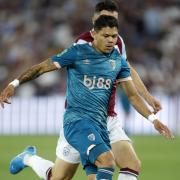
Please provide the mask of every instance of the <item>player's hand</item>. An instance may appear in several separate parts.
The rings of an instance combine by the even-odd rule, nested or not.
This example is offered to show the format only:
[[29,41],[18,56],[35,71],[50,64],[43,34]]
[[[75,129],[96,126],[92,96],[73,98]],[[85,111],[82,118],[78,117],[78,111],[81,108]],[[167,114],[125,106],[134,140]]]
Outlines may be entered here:
[[4,104],[7,103],[7,104],[11,104],[9,100],[9,98],[13,96],[14,95],[15,87],[11,85],[8,85],[2,92],[0,95],[0,104],[2,108],[4,108]]
[[148,104],[153,108],[154,112],[153,113],[155,114],[162,109],[162,107],[159,101],[157,100],[152,96],[148,99]]
[[163,124],[163,123],[158,120],[154,120],[153,124],[154,124],[155,129],[166,138],[169,139],[173,139],[174,137],[174,136],[167,126]]

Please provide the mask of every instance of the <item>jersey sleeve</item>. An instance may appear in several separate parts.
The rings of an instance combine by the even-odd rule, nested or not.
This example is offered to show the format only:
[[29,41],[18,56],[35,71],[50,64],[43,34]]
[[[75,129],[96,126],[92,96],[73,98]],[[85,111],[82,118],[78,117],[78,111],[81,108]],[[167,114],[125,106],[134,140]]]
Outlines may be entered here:
[[127,62],[123,57],[122,60],[121,64],[122,63],[121,65],[121,69],[117,77],[118,82],[126,81],[131,80],[132,80],[129,66],[128,66]]
[[76,46],[71,46],[70,48],[66,49],[60,53],[51,57],[52,61],[59,64],[61,68],[69,66],[73,64],[74,64],[74,63],[77,59],[77,50]]

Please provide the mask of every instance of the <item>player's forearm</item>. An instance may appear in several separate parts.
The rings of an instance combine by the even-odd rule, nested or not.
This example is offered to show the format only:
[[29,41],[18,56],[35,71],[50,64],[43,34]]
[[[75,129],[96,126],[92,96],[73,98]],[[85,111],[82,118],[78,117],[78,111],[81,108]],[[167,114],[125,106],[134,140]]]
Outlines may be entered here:
[[131,71],[131,76],[135,85],[136,88],[139,94],[148,102],[149,102],[149,98],[150,100],[152,96],[151,95],[145,86],[138,74],[134,68],[130,65]]
[[125,82],[121,82],[121,86],[124,91],[126,94],[129,100],[136,110],[143,116],[147,118],[151,113],[147,106],[142,99],[140,95],[139,95],[137,90],[135,86],[133,81],[123,81]]
[[40,71],[40,67],[38,65],[34,65],[36,66],[33,66],[20,75],[17,79],[19,80],[19,84],[21,84],[34,79],[38,77],[42,74]]
[[[30,68],[19,76],[19,77],[10,83],[9,84],[0,94],[0,104],[4,109],[4,103],[8,103],[9,105],[9,98],[13,96],[15,91],[15,88],[19,86],[21,84],[36,78],[42,74],[46,72],[47,72],[59,69],[58,68],[57,65],[54,64],[51,60],[52,59],[47,59],[47,60],[41,63]],[[59,67],[60,69],[60,66]]]
[[17,79],[19,82],[19,84],[23,84],[24,83],[32,80],[35,79],[41,75],[47,72],[52,71],[57,69],[57,68],[51,60],[52,59],[48,59],[39,64],[33,66],[20,75]]
[[146,118],[151,114],[153,113],[148,109],[148,108],[147,106],[139,95],[137,94],[138,95],[131,96],[130,95],[129,100],[133,106],[140,114]]

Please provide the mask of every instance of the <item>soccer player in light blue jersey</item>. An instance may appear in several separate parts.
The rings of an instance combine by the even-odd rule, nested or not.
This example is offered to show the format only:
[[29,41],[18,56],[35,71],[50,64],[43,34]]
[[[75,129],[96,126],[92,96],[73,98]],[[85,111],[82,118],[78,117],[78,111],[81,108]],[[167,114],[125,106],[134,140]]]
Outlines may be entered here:
[[[97,174],[97,180],[111,180],[112,178],[115,163],[109,142],[106,119],[107,119],[107,108],[109,99],[113,85],[113,82],[117,79],[121,84],[135,108],[146,118],[150,116],[154,124],[155,128],[167,138],[173,138],[172,134],[167,127],[162,124],[148,109],[138,94],[131,80],[129,68],[126,61],[114,47],[116,43],[118,34],[118,24],[116,19],[111,16],[102,16],[95,22],[93,34],[94,42],[73,46],[61,53],[41,63],[30,68],[7,86],[1,94],[0,99],[0,104],[4,107],[4,103],[9,103],[8,99],[14,94],[15,88],[19,85],[35,78],[44,73],[66,67],[68,74],[67,91],[66,95],[67,99],[67,107],[64,116],[64,133],[69,144],[79,151],[82,163],[87,174],[93,173]],[[25,152],[18,156],[12,161],[10,172],[17,173],[27,166],[30,160],[31,156],[35,154],[34,148],[28,148]],[[54,169],[52,169],[52,174],[46,179],[54,179],[56,178]]]

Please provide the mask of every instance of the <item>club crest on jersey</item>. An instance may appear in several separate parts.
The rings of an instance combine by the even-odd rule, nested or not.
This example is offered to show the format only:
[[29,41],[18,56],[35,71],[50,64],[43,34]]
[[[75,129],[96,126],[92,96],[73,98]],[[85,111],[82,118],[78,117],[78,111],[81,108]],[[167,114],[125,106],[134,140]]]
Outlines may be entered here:
[[92,133],[88,135],[88,139],[91,141],[94,141],[95,139],[95,135]]
[[83,59],[83,64],[90,64],[90,60],[86,59],[84,61]]
[[112,59],[109,60],[109,61],[111,65],[113,70],[115,69],[116,65],[116,61]]

